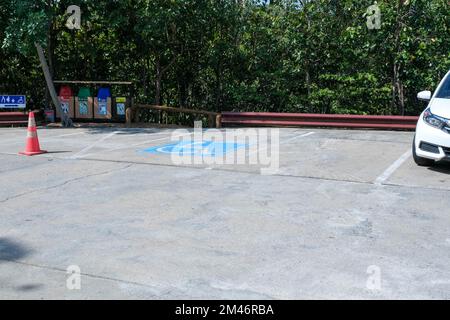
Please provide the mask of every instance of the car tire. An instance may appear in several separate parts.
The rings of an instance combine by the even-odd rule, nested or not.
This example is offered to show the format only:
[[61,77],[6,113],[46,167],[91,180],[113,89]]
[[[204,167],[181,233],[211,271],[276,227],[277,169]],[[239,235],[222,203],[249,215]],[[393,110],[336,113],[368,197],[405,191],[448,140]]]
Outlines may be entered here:
[[417,165],[422,166],[430,167],[434,165],[435,161],[431,159],[424,158],[417,155],[416,150],[416,148],[415,139],[414,139],[412,148],[413,152],[413,156],[414,160]]

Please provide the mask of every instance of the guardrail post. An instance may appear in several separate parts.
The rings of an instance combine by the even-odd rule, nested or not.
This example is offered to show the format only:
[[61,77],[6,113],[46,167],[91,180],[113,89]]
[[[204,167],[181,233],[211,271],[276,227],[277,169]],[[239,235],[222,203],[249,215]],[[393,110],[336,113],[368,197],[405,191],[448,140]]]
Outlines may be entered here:
[[222,128],[222,115],[220,114],[219,113],[216,117],[216,128]]
[[137,106],[134,110],[134,121],[135,123],[139,123],[140,121],[140,110],[142,110],[138,107]]
[[127,108],[126,111],[126,125],[129,126],[131,125],[132,121],[132,108]]
[[208,127],[210,128],[214,128],[215,126],[215,119],[214,115],[209,115],[208,118]]

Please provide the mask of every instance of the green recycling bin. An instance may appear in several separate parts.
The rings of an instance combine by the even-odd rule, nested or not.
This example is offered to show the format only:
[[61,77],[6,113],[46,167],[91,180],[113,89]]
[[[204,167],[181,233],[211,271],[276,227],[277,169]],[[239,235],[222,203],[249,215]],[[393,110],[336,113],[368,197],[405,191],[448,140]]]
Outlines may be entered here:
[[78,95],[75,100],[76,110],[75,115],[77,119],[87,119],[92,120],[93,118],[93,100],[90,89],[85,87],[81,87],[79,91]]

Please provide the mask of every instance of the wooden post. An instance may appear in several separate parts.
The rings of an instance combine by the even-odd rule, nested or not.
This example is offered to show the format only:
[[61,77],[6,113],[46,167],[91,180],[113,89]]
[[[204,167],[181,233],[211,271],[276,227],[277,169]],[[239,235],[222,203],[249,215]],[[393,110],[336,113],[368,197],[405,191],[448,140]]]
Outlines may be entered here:
[[137,108],[133,108],[134,116],[134,121],[135,123],[139,123],[140,121],[140,108],[136,107]]
[[35,43],[43,72],[46,80],[47,86],[53,102],[56,108],[59,109],[61,116],[61,122],[64,127],[72,127],[73,123],[69,115],[64,113],[61,107],[54,85],[49,69],[45,56],[43,49],[39,43]]
[[213,115],[209,115],[208,118],[208,127],[210,128],[214,128],[215,124],[215,116]]
[[216,128],[222,128],[222,115],[220,114],[216,116]]
[[126,109],[126,122],[127,126],[130,126],[132,123],[132,112],[133,108],[131,107]]

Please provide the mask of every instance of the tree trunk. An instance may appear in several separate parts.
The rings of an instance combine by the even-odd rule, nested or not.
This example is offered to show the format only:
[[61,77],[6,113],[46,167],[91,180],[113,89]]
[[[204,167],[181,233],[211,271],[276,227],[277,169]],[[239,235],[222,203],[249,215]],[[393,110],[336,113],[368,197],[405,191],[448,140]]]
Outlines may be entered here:
[[[397,5],[396,32],[395,30],[394,43],[395,49],[393,63],[393,84],[392,105],[401,115],[405,115],[405,101],[404,86],[402,82],[401,77],[402,63],[397,60],[401,53],[402,47],[401,38],[401,34],[403,26],[403,21],[406,15],[403,14],[403,7],[407,5],[404,0],[398,0]],[[409,10],[411,13],[411,6]]]
[[173,66],[177,59],[177,55],[175,55],[171,61],[165,66],[161,66],[161,56],[158,52],[158,54],[156,54],[155,67],[156,71],[155,84],[155,104],[157,105],[161,105],[162,101],[161,102],[162,88],[162,79],[165,73]]
[[215,111],[217,112],[221,112],[222,110],[222,72],[221,59],[220,59],[216,68],[216,79],[215,98]]
[[[47,26],[47,40],[46,38],[47,46],[47,50],[48,64],[51,78],[54,79],[54,51],[53,30],[53,21],[49,21],[48,25]],[[50,107],[51,103],[51,99],[50,94],[48,90],[46,90],[45,95],[45,99],[46,107]],[[47,10],[51,11],[52,1],[53,0],[48,0],[47,3]]]
[[178,94],[179,106],[182,108],[186,108],[187,106],[187,91],[188,91],[186,83],[186,79],[183,77],[180,78],[178,82]]
[[148,76],[150,68],[149,66],[148,59],[144,58],[143,58],[142,62],[144,67],[142,68],[142,72],[141,79],[144,90],[144,97],[146,100],[149,99],[148,94],[148,87],[149,89],[148,82]]
[[307,106],[310,112],[312,112],[311,107],[310,101],[311,91],[311,80],[309,68],[309,66],[307,63],[305,73],[305,77],[307,93]]
[[398,83],[398,91],[399,99],[400,109],[400,113],[403,117],[405,114],[405,101],[404,92],[404,88],[403,84],[401,80],[399,80]]
[[162,73],[160,57],[157,57],[156,62],[156,69],[155,88],[155,104],[157,105],[161,105],[161,91]]

